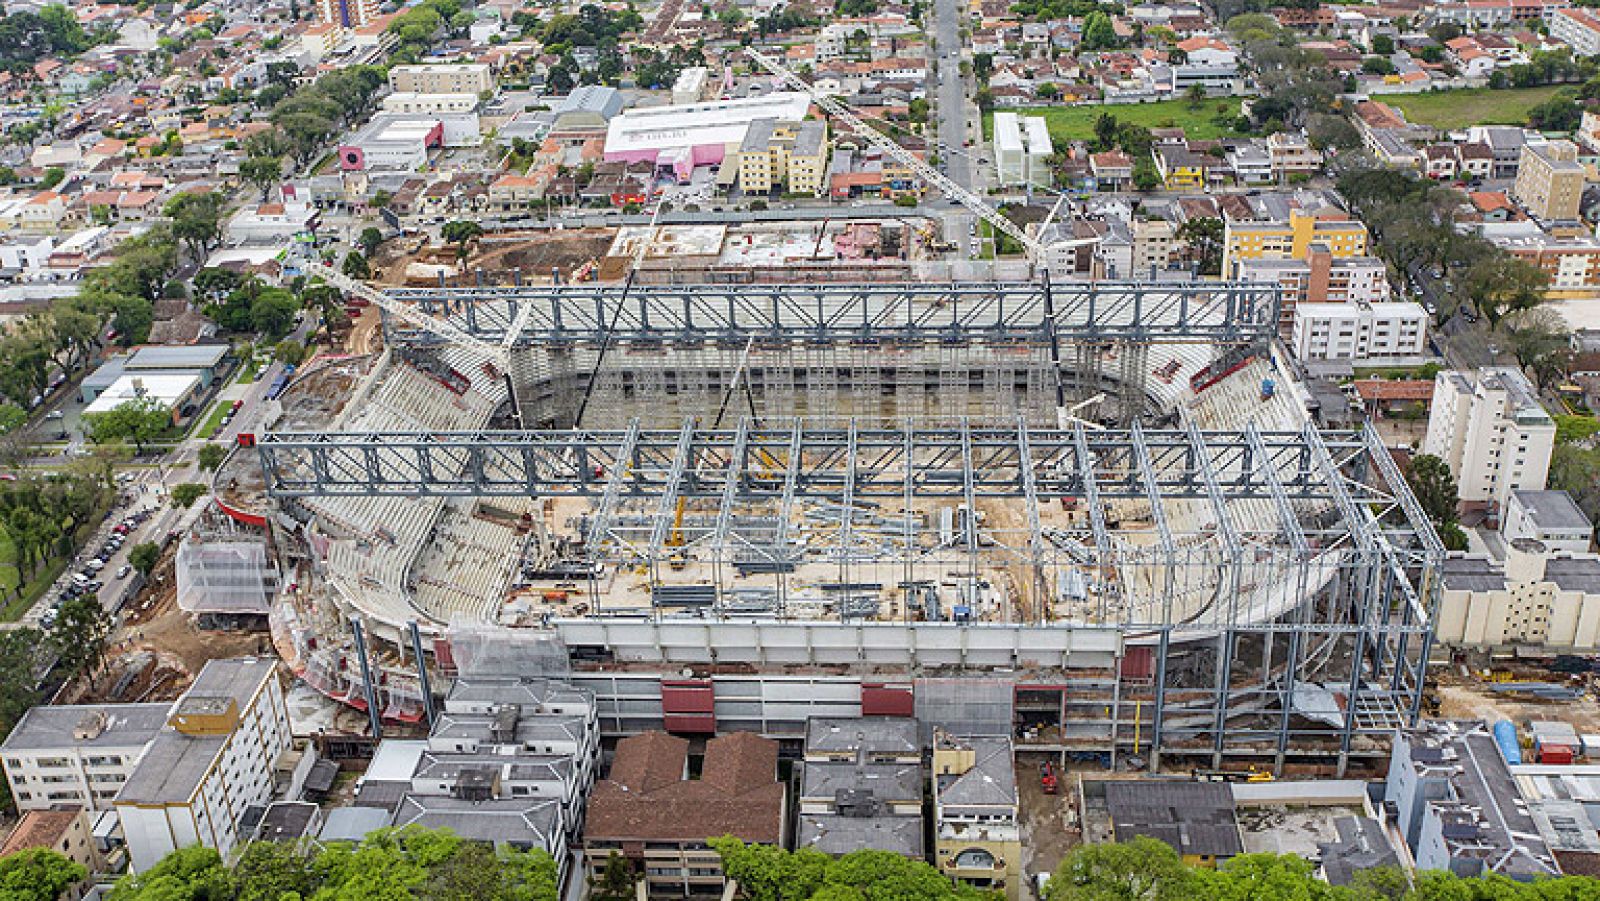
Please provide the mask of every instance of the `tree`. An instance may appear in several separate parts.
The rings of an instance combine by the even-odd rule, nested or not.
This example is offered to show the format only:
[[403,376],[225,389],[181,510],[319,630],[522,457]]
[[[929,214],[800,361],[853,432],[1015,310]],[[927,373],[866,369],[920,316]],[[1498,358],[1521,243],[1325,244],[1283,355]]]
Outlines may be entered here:
[[307,351],[305,345],[293,340],[285,340],[279,342],[274,349],[274,358],[288,365],[298,366],[306,359]]
[[1125,843],[1082,845],[1068,853],[1058,866],[1046,886],[1045,901],[1179,901],[1208,896],[1199,893],[1195,873],[1185,866],[1171,847],[1155,839],[1141,837]]
[[271,190],[282,177],[283,158],[278,156],[250,156],[239,163],[240,178],[260,191],[260,195],[263,203],[269,198]]
[[142,873],[128,875],[119,879],[108,896],[108,901],[198,901],[231,898],[231,881],[216,849],[195,845],[171,853],[155,866]]
[[300,307],[294,296],[284,289],[278,288],[268,288],[260,292],[250,305],[250,320],[254,329],[269,339],[277,339],[288,332]]
[[483,227],[476,222],[469,220],[454,220],[443,225],[440,233],[442,239],[449,243],[456,245],[458,259],[465,260],[467,256],[467,246],[470,242],[483,234]]
[[1541,390],[1546,390],[1566,378],[1573,356],[1571,334],[1560,314],[1546,306],[1511,313],[1502,323],[1502,332],[1506,346],[1522,368],[1533,375]]
[[96,596],[87,593],[63,602],[50,635],[52,645],[71,671],[83,675],[91,686],[104,654],[107,642],[115,623]]
[[366,259],[359,251],[351,251],[346,256],[341,267],[341,271],[345,276],[356,279],[367,279],[372,276]]
[[636,877],[626,859],[613,849],[608,855],[599,883],[595,887],[591,897],[593,901],[631,901],[635,896]]
[[147,576],[154,569],[160,558],[160,547],[156,544],[149,541],[132,546],[128,556],[129,563],[134,569]]
[[1406,474],[1406,480],[1428,518],[1436,523],[1456,522],[1459,499],[1456,482],[1444,461],[1435,455],[1421,454],[1412,458],[1411,464]]
[[208,490],[207,486],[202,483],[191,483],[182,483],[172,488],[171,493],[171,504],[176,508],[182,509],[187,508],[193,504],[195,500],[206,494]]
[[1080,49],[1085,52],[1113,49],[1119,44],[1109,16],[1103,11],[1098,9],[1089,14],[1084,21]]
[[1318,113],[1308,117],[1306,127],[1308,140],[1319,150],[1352,150],[1361,147],[1362,141],[1360,134],[1352,123],[1344,116]]
[[86,417],[90,441],[99,444],[119,444],[129,441],[133,442],[136,453],[142,454],[146,445],[160,438],[172,426],[171,411],[167,406],[148,396],[122,402],[111,410]]
[[1132,182],[1135,189],[1141,192],[1153,191],[1161,187],[1162,181],[1160,176],[1152,161],[1147,157],[1140,157],[1135,163],[1132,175]]
[[1547,274],[1536,266],[1502,251],[1487,255],[1472,265],[1464,277],[1462,287],[1476,310],[1494,327],[1509,313],[1534,307],[1543,300],[1543,290],[1548,280]]
[[222,194],[215,192],[207,192],[203,194],[181,193],[166,204],[165,213],[172,219],[171,234],[189,248],[192,260],[197,263],[203,262],[206,256],[221,241],[222,229],[222,214],[226,201]]
[[1393,61],[1386,57],[1374,56],[1369,56],[1363,59],[1361,67],[1363,71],[1369,74],[1384,76],[1393,75],[1397,72]]
[[364,255],[370,258],[385,241],[381,231],[375,227],[370,226],[363,229],[358,238],[358,242]]
[[26,412],[20,407],[13,403],[0,403],[0,436],[6,435],[25,423],[27,418]]
[[37,183],[40,190],[45,191],[53,189],[61,184],[65,177],[65,170],[60,167],[50,167],[45,170],[43,175]]
[[0,858],[0,898],[4,901],[56,901],[69,887],[87,878],[87,870],[83,865],[71,860],[55,850],[46,848],[31,848]]
[[1190,86],[1186,93],[1187,104],[1189,109],[1194,110],[1198,110],[1204,103],[1206,99],[1206,93],[1204,87],[1198,84],[1195,84]]
[[1394,54],[1395,50],[1393,39],[1387,35],[1383,34],[1378,34],[1373,36],[1370,48],[1371,53],[1378,56],[1388,57]]
[[208,471],[216,470],[227,456],[227,449],[218,443],[207,443],[200,448],[197,454],[198,463],[201,469]]
[[1216,276],[1221,274],[1225,225],[1220,218],[1212,217],[1196,217],[1187,220],[1177,232],[1177,236],[1188,243],[1190,258],[1198,264],[1200,274]]
[[257,841],[249,844],[241,855],[231,874],[234,901],[281,901],[286,898],[308,897],[316,887],[315,861],[299,847],[291,843],[267,841]]

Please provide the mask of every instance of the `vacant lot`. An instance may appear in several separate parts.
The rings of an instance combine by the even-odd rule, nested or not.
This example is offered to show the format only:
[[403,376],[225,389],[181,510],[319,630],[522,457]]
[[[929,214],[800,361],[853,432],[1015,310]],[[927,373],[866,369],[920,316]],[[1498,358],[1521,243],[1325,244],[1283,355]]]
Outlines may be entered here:
[[[1142,104],[1093,105],[1015,110],[1020,114],[1045,117],[1053,142],[1059,145],[1072,140],[1085,140],[1094,137],[1094,122],[1101,113],[1110,114],[1119,120],[1148,128],[1183,127],[1190,138],[1206,140],[1238,135],[1231,128],[1231,121],[1225,125],[1213,120],[1225,116],[1231,120],[1238,118],[1240,102],[1238,98],[1214,98],[1193,108],[1186,99]],[[984,116],[985,135],[992,135],[992,113]]]
[[1525,125],[1528,110],[1550,98],[1561,86],[1544,86],[1518,89],[1466,89],[1406,95],[1383,95],[1375,98],[1403,110],[1409,121],[1445,130],[1458,129],[1480,124]]

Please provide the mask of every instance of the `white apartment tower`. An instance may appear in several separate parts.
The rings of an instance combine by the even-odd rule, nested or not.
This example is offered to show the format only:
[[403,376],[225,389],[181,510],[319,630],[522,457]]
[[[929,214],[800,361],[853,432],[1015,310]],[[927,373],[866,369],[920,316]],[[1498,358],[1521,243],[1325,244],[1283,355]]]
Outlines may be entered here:
[[1488,503],[1503,509],[1515,489],[1544,489],[1555,436],[1555,424],[1539,402],[1536,391],[1519,369],[1485,366],[1474,373],[1448,370],[1437,375],[1427,434],[1422,451],[1442,458],[1456,479],[1460,500],[1469,503]]
[[247,836],[239,833],[247,809],[266,806],[272,799],[275,767],[291,742],[288,714],[274,659],[240,658],[208,661],[188,691],[171,709],[166,728],[156,735],[142,761],[117,796],[115,804],[134,871],[146,871],[172,851],[199,844],[216,849],[226,859]]

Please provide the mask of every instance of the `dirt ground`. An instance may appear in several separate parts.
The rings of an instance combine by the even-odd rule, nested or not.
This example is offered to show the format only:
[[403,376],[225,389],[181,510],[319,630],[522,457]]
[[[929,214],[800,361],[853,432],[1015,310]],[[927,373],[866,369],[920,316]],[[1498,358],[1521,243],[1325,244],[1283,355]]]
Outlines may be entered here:
[[[1501,719],[1508,719],[1520,726],[1531,720],[1557,720],[1569,723],[1581,734],[1600,733],[1600,705],[1592,691],[1574,701],[1541,701],[1494,692],[1475,682],[1462,679],[1457,668],[1446,678],[1441,678],[1436,693],[1439,703],[1438,717],[1448,719],[1480,719],[1492,723]],[[1544,672],[1530,677],[1529,681],[1563,682],[1565,678],[1557,674]]]
[[[1022,818],[1023,867],[1029,886],[1033,885],[1036,874],[1052,872],[1066,853],[1081,842],[1081,834],[1076,825],[1074,812],[1076,777],[1071,771],[1062,772],[1056,755],[1022,752],[1017,755],[1016,774]],[[1054,795],[1044,794],[1038,765],[1048,759],[1057,767],[1058,793]],[[1032,889],[1023,891],[1023,898],[1032,897]]]
[[467,262],[468,271],[483,269],[485,279],[509,283],[513,269],[520,269],[524,280],[542,282],[548,278],[553,268],[560,270],[564,279],[570,277],[574,270],[592,260],[599,261],[605,254],[615,237],[614,229],[584,229],[580,231],[557,234],[530,234],[525,242],[500,240],[480,244],[478,250]]
[[173,554],[169,551],[158,564],[145,591],[124,610],[123,624],[111,637],[104,672],[96,677],[92,686],[78,685],[68,689],[72,701],[163,701],[176,699],[191,682],[195,673],[210,659],[272,653],[270,642],[265,633],[201,631],[195,628],[188,615],[177,607],[173,570]]

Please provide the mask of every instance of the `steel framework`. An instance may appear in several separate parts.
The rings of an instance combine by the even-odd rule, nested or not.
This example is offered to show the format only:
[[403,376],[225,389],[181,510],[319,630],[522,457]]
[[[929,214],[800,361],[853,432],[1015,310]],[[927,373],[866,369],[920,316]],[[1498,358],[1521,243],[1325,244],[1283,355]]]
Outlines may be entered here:
[[[827,284],[665,285],[625,294],[622,287],[545,286],[386,288],[390,299],[408,303],[476,339],[511,348],[601,341],[607,333],[616,341],[685,343],[728,342],[742,348],[747,341],[809,342],[982,340],[1022,342],[1059,341],[1115,341],[1235,345],[1265,343],[1277,333],[1279,289],[1271,284],[1220,282],[1168,283],[1079,283],[831,285]],[[420,334],[411,339],[425,342],[445,339]]]
[[[1442,547],[1375,432],[1239,431],[1058,429],[962,422],[940,427],[882,428],[847,422],[760,425],[747,418],[721,430],[696,427],[542,432],[267,434],[257,444],[269,491],[284,502],[311,496],[522,496],[587,499],[580,538],[586,560],[620,581],[591,584],[592,616],[562,624],[569,638],[604,653],[665,661],[818,662],[828,641],[854,642],[844,659],[912,666],[938,642],[969,632],[977,642],[950,659],[970,668],[1034,665],[1065,670],[1076,688],[1062,693],[1060,748],[1196,756],[1262,755],[1280,764],[1314,745],[1343,762],[1419,713]],[[965,623],[902,599],[879,611],[877,599],[911,597],[910,587],[953,584],[972,611]],[[1110,634],[1115,660],[1106,676],[1065,637]],[[662,587],[706,591],[709,607],[687,615],[650,600]],[[819,600],[818,581],[865,595],[869,612],[847,613],[845,599]],[[678,646],[635,647],[687,626],[686,615],[702,630]],[[620,572],[647,572],[649,593],[628,601]],[[1155,670],[1143,679],[1128,679],[1126,661],[1144,652]],[[750,621],[750,593],[770,593],[772,608]],[[1010,651],[984,657],[984,642],[1018,642]],[[954,528],[933,526],[939,511],[954,509]],[[801,652],[782,629],[802,629]]]

